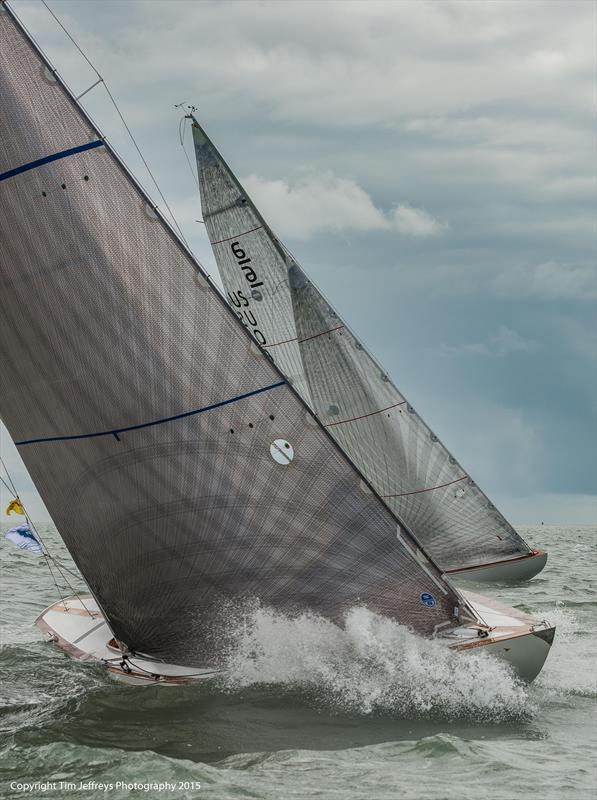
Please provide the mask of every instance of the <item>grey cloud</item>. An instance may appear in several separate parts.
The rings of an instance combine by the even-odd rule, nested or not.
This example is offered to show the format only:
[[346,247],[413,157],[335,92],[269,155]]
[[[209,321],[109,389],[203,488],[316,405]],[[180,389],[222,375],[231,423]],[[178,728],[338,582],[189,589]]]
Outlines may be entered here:
[[443,351],[446,355],[459,356],[485,356],[501,358],[517,353],[534,353],[537,349],[537,342],[524,338],[516,331],[502,324],[495,334],[491,335],[486,341],[482,342],[467,343],[459,345],[443,345]]
[[352,179],[339,177],[328,171],[318,175],[310,174],[300,176],[293,185],[283,180],[268,181],[254,174],[242,179],[243,184],[266,216],[274,229],[281,235],[301,239],[308,238],[320,231],[352,229],[358,231],[394,230],[403,235],[423,238],[436,235],[448,229],[447,223],[439,221],[424,209],[416,208],[406,203],[398,203],[389,213],[376,207],[368,193]]
[[[111,86],[191,244],[212,274],[216,267],[203,229],[195,183],[177,143],[178,101],[196,102],[203,122],[238,175],[256,174],[264,185],[281,187],[286,215],[291,205],[295,224],[283,233],[307,270],[384,363],[411,400],[497,502],[528,509],[549,495],[554,510],[559,494],[585,496],[594,490],[594,448],[587,445],[595,426],[590,407],[595,398],[588,358],[595,358],[593,307],[588,300],[594,292],[594,4],[582,2],[279,2],[55,2],[51,3]],[[339,224],[313,226],[306,200],[293,193],[307,174],[321,180],[327,173],[358,188],[368,224],[344,210]],[[78,94],[96,78],[37,1],[13,0],[13,4]],[[129,165],[155,194],[113,110],[98,86],[83,101]],[[436,235],[401,235],[391,216],[398,205],[432,217]],[[484,358],[446,358],[445,348],[461,342],[486,351]],[[330,218],[341,213],[330,196]]]

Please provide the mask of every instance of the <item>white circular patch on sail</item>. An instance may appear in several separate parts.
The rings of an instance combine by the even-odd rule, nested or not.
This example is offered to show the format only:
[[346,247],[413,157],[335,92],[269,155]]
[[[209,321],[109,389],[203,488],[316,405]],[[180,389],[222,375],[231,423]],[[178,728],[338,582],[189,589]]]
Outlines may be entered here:
[[276,439],[270,446],[270,453],[273,459],[278,463],[282,465],[287,465],[294,459],[294,450],[290,443],[283,439]]

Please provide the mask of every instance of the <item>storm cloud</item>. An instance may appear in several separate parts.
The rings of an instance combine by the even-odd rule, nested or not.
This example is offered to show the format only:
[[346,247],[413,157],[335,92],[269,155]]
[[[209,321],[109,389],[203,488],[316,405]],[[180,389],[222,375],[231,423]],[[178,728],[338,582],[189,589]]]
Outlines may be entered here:
[[[323,2],[142,2],[113,3],[55,0],[51,5],[105,78],[130,124],[192,248],[212,273],[215,267],[202,224],[196,184],[178,140],[179,101],[193,102],[204,125],[275,229],[342,314],[385,365],[400,388],[505,514],[515,522],[589,522],[595,519],[594,373],[595,365],[595,5],[591,2],[514,2]],[[77,95],[95,82],[95,75],[38,2],[11,2]],[[156,193],[100,85],[82,101],[151,194]],[[4,430],[1,447],[25,487],[28,482]]]

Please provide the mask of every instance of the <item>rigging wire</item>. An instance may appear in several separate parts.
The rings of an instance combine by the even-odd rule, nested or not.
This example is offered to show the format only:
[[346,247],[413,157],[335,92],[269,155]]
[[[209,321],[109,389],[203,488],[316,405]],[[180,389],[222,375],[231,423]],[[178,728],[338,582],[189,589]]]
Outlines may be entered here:
[[50,552],[49,546],[45,542],[31,518],[25,506],[20,497],[7,467],[2,457],[0,455],[0,464],[7,477],[8,483],[0,474],[0,480],[9,493],[14,499],[18,499],[23,511],[28,524],[43,547],[42,553],[51,575],[55,587],[60,598],[64,601],[64,594],[59,585],[52,568],[53,563],[61,578],[64,584],[72,594],[77,597],[83,608],[90,613],[79,593],[64,574],[63,571],[67,572],[77,579],[80,578],[75,573],[57,560]]
[[[101,82],[123,125],[152,181],[172,220],[177,231],[189,251],[190,247],[155,177],[118,105],[107,84],[94,65],[64,25],[52,10],[45,0],[41,0],[41,2],[80,54],[97,76],[98,80],[94,86]],[[82,93],[79,98],[85,94],[93,87],[89,87],[89,89]]]
[[179,126],[179,140],[182,148],[194,182],[198,189],[200,189],[199,181],[196,172],[193,168],[188,154],[184,142],[184,136],[186,128],[185,125],[185,121],[189,118],[185,115],[180,119]]
[[[166,678],[169,676],[163,676],[158,673],[152,672],[142,667],[133,661],[130,656],[126,655],[120,662],[127,662],[134,667],[134,668],[155,678]],[[215,670],[206,674],[203,672],[188,674],[183,677],[188,678],[203,677],[207,678],[221,673],[221,670]],[[111,659],[112,662],[115,659]]]

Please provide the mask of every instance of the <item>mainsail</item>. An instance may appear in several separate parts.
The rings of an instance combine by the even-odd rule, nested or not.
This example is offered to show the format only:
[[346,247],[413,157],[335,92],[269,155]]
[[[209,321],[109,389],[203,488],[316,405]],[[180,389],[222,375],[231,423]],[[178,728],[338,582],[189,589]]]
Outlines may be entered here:
[[[0,286],[0,413],[59,531],[123,649],[181,664],[212,664],[229,609],[254,598],[285,612],[310,609],[337,621],[353,604],[364,604],[425,634],[456,622],[460,597],[425,557],[265,353],[241,323],[124,168],[4,3],[0,3]],[[297,335],[288,298],[284,302],[289,337]],[[268,345],[273,326],[260,328]]]
[[247,265],[259,285],[257,296],[247,292],[243,297],[243,314],[251,319],[251,332],[268,331],[262,343],[283,373],[290,374],[296,387],[322,423],[392,511],[403,520],[434,560],[444,569],[464,567],[527,554],[531,550],[411,406],[275,236],[198,122],[194,119],[193,130],[204,219],[222,279],[232,305],[238,306],[239,286],[245,286]]

